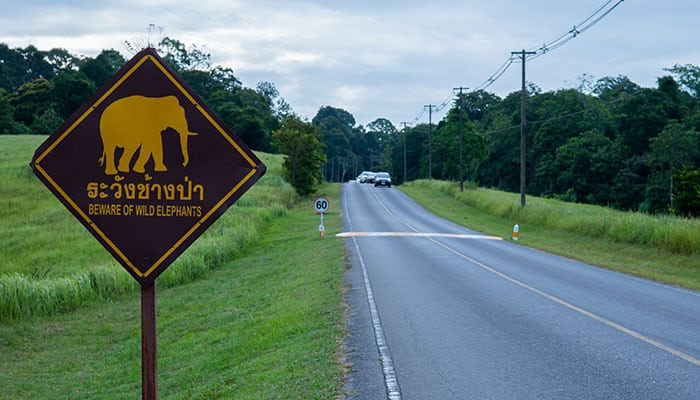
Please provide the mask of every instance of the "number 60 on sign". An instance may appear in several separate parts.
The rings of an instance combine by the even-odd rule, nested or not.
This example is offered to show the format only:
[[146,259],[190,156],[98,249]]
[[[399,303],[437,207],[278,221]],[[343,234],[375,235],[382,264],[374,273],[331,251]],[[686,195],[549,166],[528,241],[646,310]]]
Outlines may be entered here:
[[329,202],[325,197],[317,197],[313,200],[313,204],[315,212],[323,214],[328,212],[330,203]]

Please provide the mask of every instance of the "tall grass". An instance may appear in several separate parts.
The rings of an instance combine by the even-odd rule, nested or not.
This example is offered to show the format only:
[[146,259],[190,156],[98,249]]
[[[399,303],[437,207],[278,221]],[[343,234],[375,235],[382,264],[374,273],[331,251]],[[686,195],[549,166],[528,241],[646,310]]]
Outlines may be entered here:
[[615,242],[637,244],[643,245],[677,254],[686,255],[700,253],[700,220],[662,215],[652,215],[636,212],[624,212],[605,207],[570,203],[549,199],[528,196],[526,207],[521,208],[519,194],[510,193],[468,185],[466,190],[460,193],[458,184],[450,182],[431,180],[422,180],[408,183],[433,190],[438,190],[448,194],[466,205],[493,216],[510,219],[518,223],[536,225],[555,230],[564,231],[594,237],[603,237]]
[[[45,136],[2,136],[0,138],[0,320],[17,320],[38,315],[49,315],[70,310],[95,300],[116,298],[137,289],[138,285],[134,280],[34,176],[29,165],[33,153]],[[282,155],[258,154],[267,167],[267,173],[221,217],[157,279],[160,285],[170,286],[192,281],[203,276],[212,269],[231,259],[258,240],[260,227],[284,215],[286,211],[296,200],[295,190],[282,179]]]

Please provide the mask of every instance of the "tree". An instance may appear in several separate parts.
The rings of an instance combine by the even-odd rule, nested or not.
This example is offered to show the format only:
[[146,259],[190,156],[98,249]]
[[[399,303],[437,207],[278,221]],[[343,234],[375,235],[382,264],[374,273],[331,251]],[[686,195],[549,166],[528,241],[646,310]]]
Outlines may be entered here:
[[489,93],[482,89],[476,91],[465,93],[463,95],[464,108],[466,112],[466,119],[467,119],[473,122],[479,122],[483,120],[487,117],[490,110],[499,105],[501,100],[496,94]]
[[28,134],[30,132],[26,125],[16,121],[14,117],[15,110],[9,100],[9,97],[4,89],[0,88],[0,135],[11,134]]
[[58,72],[57,65],[61,65],[62,63],[60,54],[66,54],[65,50],[52,50],[53,54],[49,55],[50,59],[54,64],[47,61],[47,52],[42,52],[32,45],[28,46],[24,49],[20,48],[10,49],[5,43],[0,43],[0,59],[1,71],[3,76],[0,82],[4,88],[11,92],[17,90],[20,86],[40,78],[51,80]]
[[597,95],[602,100],[606,102],[610,102],[619,100],[625,97],[634,95],[642,88],[633,82],[626,76],[621,75],[616,77],[605,77],[598,80],[594,86],[593,93]]
[[687,130],[677,120],[671,120],[669,123],[657,137],[651,139],[649,163],[652,168],[661,172],[668,177],[668,203],[671,209],[674,209],[673,199],[675,190],[674,189],[673,179],[676,170],[684,166],[690,166],[693,160],[699,153],[698,147],[700,144],[700,134],[693,129]]
[[[459,150],[460,121],[459,114],[459,104],[456,103],[443,120],[438,124],[433,142],[434,154],[433,165],[439,179],[456,180],[460,179]],[[486,158],[486,147],[483,136],[477,134],[475,126],[465,115],[462,120],[463,148],[463,164],[462,169],[466,179],[474,179],[478,165]]]
[[553,164],[554,168],[560,171],[554,186],[554,193],[561,194],[570,193],[575,196],[574,201],[590,203],[596,203],[602,196],[606,201],[609,191],[609,179],[604,175],[599,177],[591,173],[595,168],[596,172],[608,173],[607,168],[598,166],[594,162],[606,161],[595,155],[611,145],[610,140],[600,132],[594,129],[583,133],[582,135],[570,138],[567,142],[556,150],[556,158]]
[[[535,195],[552,194],[553,185],[556,181],[560,171],[552,168],[552,163],[556,156],[557,149],[564,145],[569,139],[581,136],[586,132],[594,130],[605,135],[612,131],[613,122],[611,116],[600,99],[580,92],[573,89],[566,89],[553,92],[547,92],[533,98],[529,101],[528,108],[534,121],[527,124],[532,138],[528,147],[527,161],[530,166],[527,177],[528,185],[528,193]],[[545,164],[540,166],[541,161]]]
[[278,150],[285,154],[285,159],[283,163],[286,178],[300,195],[305,196],[314,192],[316,184],[321,180],[321,166],[326,161],[321,140],[322,135],[319,129],[314,125],[294,117],[289,117],[282,124],[281,128],[273,133],[278,145]]
[[312,123],[319,128],[322,133],[322,139],[325,146],[326,157],[330,164],[330,168],[326,168],[325,178],[329,181],[344,181],[349,170],[350,166],[354,164],[355,158],[350,141],[355,123],[355,119],[348,111],[330,106],[325,106],[320,108],[316,115],[312,120]]
[[57,111],[63,118],[67,118],[81,106],[97,89],[95,83],[81,72],[75,71],[61,73],[54,81],[54,86],[52,92],[52,98]]
[[353,150],[358,159],[362,161],[362,169],[379,170],[391,170],[391,165],[390,156],[386,153],[391,142],[391,138],[397,133],[396,127],[388,120],[384,118],[377,118],[366,126],[364,130],[353,130],[354,137],[360,139],[360,146],[353,146]]
[[513,92],[506,97],[491,113],[488,119],[492,122],[487,130],[482,134],[486,149],[486,157],[479,167],[478,182],[482,185],[489,187],[494,187],[504,191],[515,192],[519,191],[520,185],[520,132],[519,128],[520,122],[520,92]]
[[30,128],[33,134],[48,135],[52,134],[65,120],[55,111],[53,107],[50,107],[41,114],[37,116],[34,119]]
[[672,68],[664,69],[677,76],[681,84],[696,98],[700,97],[700,67],[690,64],[682,65],[676,64]]
[[673,210],[676,214],[699,217],[700,215],[700,170],[685,166],[674,175],[674,180],[676,184],[674,188],[674,206]]
[[22,123],[28,127],[32,124],[36,114],[51,107],[53,103],[53,97],[54,83],[44,78],[40,78],[20,86],[14,94],[10,96],[9,100],[15,110],[14,115],[14,119],[18,122]]
[[67,50],[60,48],[55,48],[44,53],[44,60],[53,68],[52,75],[56,76],[63,72],[77,70],[79,58],[71,54]]
[[121,68],[126,62],[123,56],[115,50],[103,50],[95,59],[89,58],[84,60],[79,70],[86,75],[89,79],[93,81],[96,86],[101,86]]
[[632,154],[641,155],[649,151],[650,139],[658,135],[667,123],[669,118],[667,110],[669,100],[664,94],[655,89],[644,88],[640,90],[633,96],[626,97],[622,100],[616,116],[617,124],[617,132],[623,144],[631,150]]
[[164,60],[178,72],[201,69],[204,70],[211,68],[211,55],[206,53],[193,43],[188,50],[186,45],[178,40],[168,37],[164,37],[158,45],[158,52]]

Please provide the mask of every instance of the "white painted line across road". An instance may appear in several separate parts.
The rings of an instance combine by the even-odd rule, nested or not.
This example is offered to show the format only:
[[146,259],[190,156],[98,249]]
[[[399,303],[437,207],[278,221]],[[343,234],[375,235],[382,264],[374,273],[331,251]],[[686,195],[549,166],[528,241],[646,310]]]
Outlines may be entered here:
[[336,237],[414,237],[438,237],[455,238],[466,239],[489,240],[503,240],[502,238],[493,236],[468,234],[440,233],[410,232],[343,232],[336,234]]

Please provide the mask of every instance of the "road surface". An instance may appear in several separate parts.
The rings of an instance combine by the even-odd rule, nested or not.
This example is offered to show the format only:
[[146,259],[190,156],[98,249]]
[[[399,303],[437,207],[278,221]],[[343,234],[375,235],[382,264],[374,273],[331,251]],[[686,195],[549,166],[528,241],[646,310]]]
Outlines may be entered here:
[[396,188],[375,188],[368,184],[347,183],[342,188],[343,233],[352,266],[347,272],[349,315],[348,355],[354,369],[347,381],[348,399],[700,399],[700,294],[624,275],[545,253],[465,229],[426,212]]

